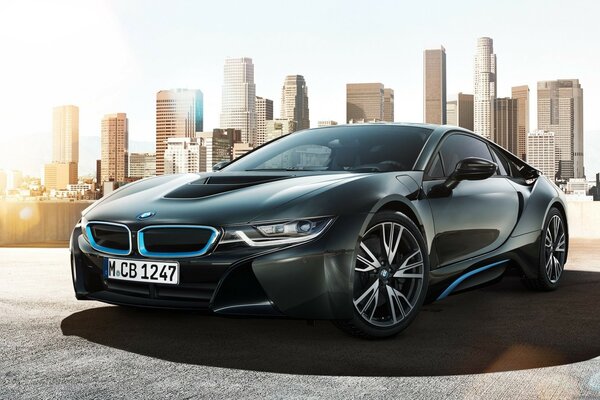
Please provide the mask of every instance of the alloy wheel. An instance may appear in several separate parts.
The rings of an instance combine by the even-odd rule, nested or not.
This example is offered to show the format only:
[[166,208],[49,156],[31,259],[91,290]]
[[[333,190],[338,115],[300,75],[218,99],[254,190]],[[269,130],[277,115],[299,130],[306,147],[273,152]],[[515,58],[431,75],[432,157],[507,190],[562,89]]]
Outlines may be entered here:
[[545,267],[546,275],[552,284],[556,283],[560,278],[564,268],[566,241],[565,231],[562,219],[557,215],[553,215],[546,229],[544,243]]
[[360,243],[355,266],[354,295],[354,305],[361,317],[368,323],[378,327],[392,327],[402,322],[412,311],[416,305],[423,289],[423,283],[425,267],[422,250],[413,234],[402,225],[396,222],[381,222],[370,228],[363,237]]

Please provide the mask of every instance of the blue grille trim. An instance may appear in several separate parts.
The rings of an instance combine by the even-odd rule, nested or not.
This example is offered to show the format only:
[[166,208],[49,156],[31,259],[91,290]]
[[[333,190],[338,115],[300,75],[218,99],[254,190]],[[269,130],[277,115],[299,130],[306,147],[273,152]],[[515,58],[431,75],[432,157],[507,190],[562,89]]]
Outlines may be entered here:
[[[96,250],[107,254],[125,256],[131,254],[132,248],[131,231],[127,226],[123,224],[106,222],[98,221],[89,221],[85,227],[85,233],[88,240],[92,248]],[[115,249],[99,245],[95,240],[92,233],[90,225],[102,225],[117,226],[125,229],[127,232],[129,240],[129,246],[128,250]]]
[[[148,226],[138,231],[137,240],[138,250],[141,255],[146,257],[161,258],[183,258],[198,257],[207,253],[213,246],[217,240],[221,232],[211,226],[193,225],[151,225],[153,226]],[[211,231],[211,236],[203,248],[194,252],[153,252],[146,249],[144,242],[144,231],[151,229],[164,229],[166,228],[202,229]]]

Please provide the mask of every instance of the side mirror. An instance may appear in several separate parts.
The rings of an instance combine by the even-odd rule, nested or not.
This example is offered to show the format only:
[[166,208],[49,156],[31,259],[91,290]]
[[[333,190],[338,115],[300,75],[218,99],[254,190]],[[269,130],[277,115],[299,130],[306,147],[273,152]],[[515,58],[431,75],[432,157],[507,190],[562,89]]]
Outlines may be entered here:
[[229,165],[231,161],[222,161],[213,165],[212,170],[213,168],[213,172],[219,171],[220,170],[224,168],[228,165]]
[[453,173],[448,177],[444,183],[432,187],[429,194],[429,197],[442,197],[449,196],[452,190],[463,180],[483,180],[493,176],[496,172],[498,167],[496,163],[490,161],[485,159],[474,157],[470,157],[464,159],[457,163],[456,167]]

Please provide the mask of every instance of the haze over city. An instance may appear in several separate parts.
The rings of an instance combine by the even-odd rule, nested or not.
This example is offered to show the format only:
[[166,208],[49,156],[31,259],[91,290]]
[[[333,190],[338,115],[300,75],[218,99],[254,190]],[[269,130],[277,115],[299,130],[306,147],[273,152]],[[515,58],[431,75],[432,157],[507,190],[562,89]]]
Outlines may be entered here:
[[536,128],[536,82],[542,80],[579,78],[584,91],[585,166],[588,178],[600,170],[600,131],[600,95],[599,58],[594,50],[600,29],[594,20],[600,8],[594,1],[572,3],[567,14],[561,2],[508,2],[483,4],[478,2],[406,4],[389,1],[366,5],[358,2],[304,2],[300,7],[294,3],[263,2],[259,5],[242,2],[235,3],[236,13],[230,13],[231,4],[183,2],[156,3],[144,2],[4,2],[0,7],[0,32],[7,40],[0,42],[0,49],[6,60],[20,60],[3,64],[0,84],[10,96],[3,97],[0,109],[3,127],[0,131],[0,168],[17,168],[39,176],[43,163],[49,161],[52,125],[52,106],[74,103],[80,107],[81,163],[80,174],[93,173],[99,151],[100,121],[105,113],[126,112],[129,119],[130,151],[151,150],[155,136],[155,97],[158,90],[181,87],[202,90],[204,94],[204,125],[206,131],[219,126],[224,58],[252,56],[255,67],[256,94],[275,100],[274,114],[278,116],[282,83],[287,74],[301,74],[306,78],[310,99],[311,127],[321,120],[345,121],[345,85],[349,82],[381,82],[395,91],[395,121],[423,121],[422,84],[423,49],[444,45],[447,55],[447,83],[448,101],[456,98],[456,92],[473,92],[473,61],[478,36],[492,36],[498,60],[498,97],[510,96],[511,86],[528,84],[531,90],[530,126]]

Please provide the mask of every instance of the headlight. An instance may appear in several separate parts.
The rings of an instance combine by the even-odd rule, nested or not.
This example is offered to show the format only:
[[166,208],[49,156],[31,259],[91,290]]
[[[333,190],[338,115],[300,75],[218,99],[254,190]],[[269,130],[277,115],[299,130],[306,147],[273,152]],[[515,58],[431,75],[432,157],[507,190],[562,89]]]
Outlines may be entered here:
[[315,218],[298,219],[290,221],[258,223],[249,225],[226,227],[224,236],[220,242],[222,244],[229,243],[242,242],[253,247],[261,247],[282,245],[299,243],[313,239],[322,234],[333,221],[333,217],[321,217]]

